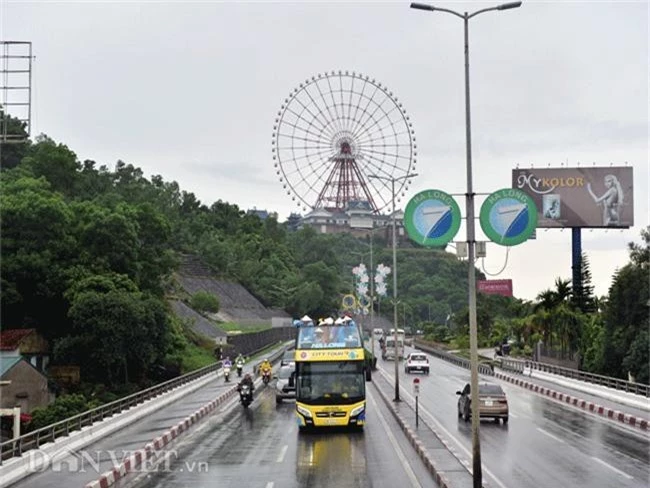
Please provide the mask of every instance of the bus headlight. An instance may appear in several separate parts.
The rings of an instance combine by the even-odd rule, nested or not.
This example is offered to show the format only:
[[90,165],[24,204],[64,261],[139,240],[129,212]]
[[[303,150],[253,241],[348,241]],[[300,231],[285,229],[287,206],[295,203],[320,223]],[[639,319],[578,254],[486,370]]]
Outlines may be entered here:
[[297,411],[305,417],[308,418],[312,418],[310,411],[304,408],[299,405],[297,405]]
[[350,417],[354,417],[357,416],[363,412],[365,408],[365,405],[360,405],[352,410],[350,413]]

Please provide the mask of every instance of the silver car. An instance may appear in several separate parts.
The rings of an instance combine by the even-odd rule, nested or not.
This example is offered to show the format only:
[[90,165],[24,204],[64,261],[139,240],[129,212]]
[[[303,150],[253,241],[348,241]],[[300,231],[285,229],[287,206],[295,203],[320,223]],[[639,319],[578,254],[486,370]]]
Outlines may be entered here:
[[275,387],[276,403],[281,403],[285,399],[295,399],[296,395],[295,380],[295,369],[291,366],[282,366],[279,370],[276,379]]

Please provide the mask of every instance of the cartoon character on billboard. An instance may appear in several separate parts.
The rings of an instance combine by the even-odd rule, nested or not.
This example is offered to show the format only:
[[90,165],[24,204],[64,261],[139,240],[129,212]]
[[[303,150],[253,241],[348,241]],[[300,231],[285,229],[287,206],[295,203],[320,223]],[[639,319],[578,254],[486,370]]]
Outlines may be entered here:
[[561,204],[560,195],[556,194],[548,194],[542,196],[543,202],[543,214],[545,218],[556,220],[560,218],[561,212]]
[[612,174],[609,174],[604,177],[604,182],[606,189],[605,193],[599,197],[593,193],[590,182],[587,184],[587,188],[595,203],[603,206],[603,226],[616,226],[621,224],[619,206],[622,204],[624,197],[622,186],[616,176]]

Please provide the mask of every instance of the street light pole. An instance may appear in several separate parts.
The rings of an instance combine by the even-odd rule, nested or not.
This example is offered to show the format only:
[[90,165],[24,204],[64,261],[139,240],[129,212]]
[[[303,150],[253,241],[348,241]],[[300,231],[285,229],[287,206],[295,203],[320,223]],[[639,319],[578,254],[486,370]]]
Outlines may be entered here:
[[393,275],[393,294],[394,328],[394,342],[395,380],[395,394],[394,401],[397,402],[401,401],[399,391],[399,367],[398,326],[397,279],[396,240],[396,226],[395,187],[395,182],[412,177],[417,176],[417,173],[410,173],[396,178],[377,175],[368,175],[369,178],[373,178],[391,182],[392,196],[392,241],[393,267],[392,271]]
[[[469,19],[481,13],[496,10],[504,10],[521,7],[522,1],[507,3],[492,7],[479,10],[470,14],[466,11],[462,14],[451,10],[420,3],[411,3],[410,8],[429,11],[439,11],[452,14],[463,19],[464,27],[465,96],[466,142],[466,166],[467,178],[466,211],[468,258],[468,269],[470,345],[471,381],[471,405],[476,407],[479,403],[478,394],[478,367],[477,334],[476,287],[476,282],[474,261],[475,249],[475,218],[472,167],[471,134],[469,65],[469,37],[468,33]],[[478,408],[472,408],[473,486],[477,488],[482,488],[482,474],[479,435],[479,417]]]

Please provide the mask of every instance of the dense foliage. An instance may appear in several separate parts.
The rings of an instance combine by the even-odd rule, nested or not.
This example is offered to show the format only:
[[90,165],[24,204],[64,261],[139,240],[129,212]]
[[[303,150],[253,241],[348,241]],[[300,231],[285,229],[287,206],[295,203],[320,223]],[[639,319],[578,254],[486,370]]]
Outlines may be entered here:
[[[160,371],[179,371],[200,365],[208,355],[195,353],[192,344],[200,344],[170,312],[164,296],[172,285],[177,253],[196,253],[223,278],[239,281],[266,305],[286,309],[292,315],[324,316],[338,310],[342,295],[355,290],[351,268],[363,261],[371,270],[380,263],[392,267],[391,245],[381,238],[358,239],[348,234],[323,235],[310,228],[296,229],[271,217],[263,220],[219,199],[209,207],[158,174],[147,179],[139,168],[118,160],[113,170],[89,160],[80,162],[74,152],[44,135],[4,154],[0,180],[2,276],[2,327],[35,327],[52,343],[54,363],[80,365],[84,381],[116,387],[131,383],[143,386],[164,376]],[[497,296],[478,295],[479,342],[490,346],[510,336],[516,339],[521,352],[530,354],[539,340],[566,353],[579,352],[584,369],[623,376],[630,372],[640,381],[648,381],[648,231],[644,232],[645,247],[631,246],[631,262],[617,273],[608,298],[595,300],[585,255],[582,288],[574,293],[569,282],[557,280],[556,289],[542,292],[535,303]],[[448,252],[404,246],[397,252],[400,325],[424,329],[433,339],[467,343],[467,264]],[[388,295],[375,303],[376,312],[392,320],[392,275],[388,275]],[[220,304],[206,296],[187,297],[201,311],[216,312]]]

